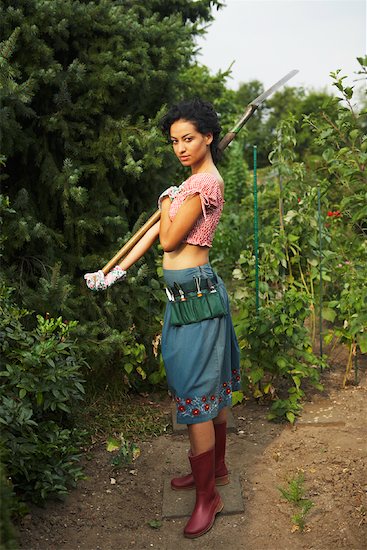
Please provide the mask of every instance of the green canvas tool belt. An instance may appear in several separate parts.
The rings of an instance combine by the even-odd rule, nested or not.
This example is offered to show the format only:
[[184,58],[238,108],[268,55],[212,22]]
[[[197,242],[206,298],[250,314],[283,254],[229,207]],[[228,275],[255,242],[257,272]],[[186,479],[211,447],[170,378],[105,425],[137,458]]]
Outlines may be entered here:
[[174,283],[174,287],[166,288],[167,295],[171,304],[171,325],[178,326],[194,323],[226,315],[227,311],[221,295],[218,289],[218,284],[213,282],[208,278],[203,279],[194,277],[194,284],[188,283],[182,284]]

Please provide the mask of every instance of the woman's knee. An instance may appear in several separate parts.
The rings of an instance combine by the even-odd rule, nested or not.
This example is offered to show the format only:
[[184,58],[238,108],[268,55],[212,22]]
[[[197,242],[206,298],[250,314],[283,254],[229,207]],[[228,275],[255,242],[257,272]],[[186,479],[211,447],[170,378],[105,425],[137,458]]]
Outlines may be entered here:
[[227,421],[228,411],[228,407],[224,407],[219,413],[213,420],[214,425],[215,424],[219,424]]

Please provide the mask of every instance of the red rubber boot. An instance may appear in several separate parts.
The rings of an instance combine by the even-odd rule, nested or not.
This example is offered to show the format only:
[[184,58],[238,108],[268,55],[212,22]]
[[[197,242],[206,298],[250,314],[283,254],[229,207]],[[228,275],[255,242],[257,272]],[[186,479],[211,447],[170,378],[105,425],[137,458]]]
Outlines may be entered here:
[[197,538],[209,531],[213,524],[216,516],[223,508],[223,503],[219,494],[215,486],[215,453],[214,448],[199,455],[189,457],[196,490],[196,501],[194,509],[190,518],[184,529],[184,535],[188,538]]
[[[215,434],[215,482],[217,486],[227,485],[229,482],[228,470],[225,464],[226,440],[227,423],[225,422],[220,424],[214,424]],[[171,479],[171,488],[174,490],[191,490],[195,488],[195,482],[192,473],[183,476]]]

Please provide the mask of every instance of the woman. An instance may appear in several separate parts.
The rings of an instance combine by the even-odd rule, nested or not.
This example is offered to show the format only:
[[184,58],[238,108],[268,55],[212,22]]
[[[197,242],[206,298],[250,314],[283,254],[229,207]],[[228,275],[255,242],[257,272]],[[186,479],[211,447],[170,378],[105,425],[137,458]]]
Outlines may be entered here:
[[[194,510],[184,530],[185,537],[195,538],[204,534],[212,527],[216,514],[223,509],[223,503],[215,485],[226,485],[229,481],[225,458],[227,412],[231,402],[232,391],[239,389],[240,384],[239,367],[239,351],[229,311],[228,297],[223,282],[213,271],[209,262],[209,253],[214,235],[224,204],[224,183],[216,167],[220,129],[217,115],[210,103],[198,99],[174,105],[162,119],[162,131],[171,141],[175,153],[182,165],[191,168],[191,176],[178,187],[170,187],[158,198],[162,217],[144,236],[121,263],[105,277],[102,272],[85,275],[88,286],[93,289],[105,288],[125,276],[126,270],[147,251],[158,237],[164,250],[163,267],[169,300],[166,308],[162,336],[162,352],[169,386],[177,405],[177,421],[188,425],[190,444],[189,460],[191,464],[191,474],[173,479],[170,484],[174,490],[196,489],[196,502]],[[198,301],[204,292],[218,294],[210,297],[223,302],[224,310],[220,316],[197,321],[190,319],[188,324],[173,324],[173,314],[181,299],[184,303],[187,297],[197,295]]]

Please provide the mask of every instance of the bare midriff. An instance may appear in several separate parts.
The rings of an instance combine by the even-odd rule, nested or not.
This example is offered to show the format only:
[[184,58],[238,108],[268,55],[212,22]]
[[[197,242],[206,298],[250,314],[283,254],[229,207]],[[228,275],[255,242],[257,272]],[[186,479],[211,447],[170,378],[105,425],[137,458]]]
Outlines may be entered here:
[[182,243],[180,247],[173,251],[164,253],[163,262],[163,268],[172,270],[185,269],[203,265],[209,262],[209,247],[194,245],[186,243]]

